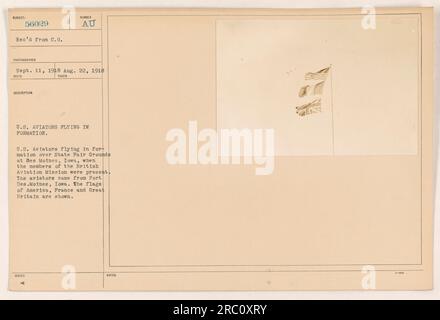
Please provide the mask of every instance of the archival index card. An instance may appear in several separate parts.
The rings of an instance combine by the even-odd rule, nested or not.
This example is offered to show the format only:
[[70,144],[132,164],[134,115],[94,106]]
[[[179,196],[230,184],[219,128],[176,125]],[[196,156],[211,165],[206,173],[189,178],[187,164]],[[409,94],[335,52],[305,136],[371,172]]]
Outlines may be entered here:
[[432,288],[432,239],[433,13],[431,8],[307,9],[10,9],[9,14],[9,126],[10,290],[423,290]]

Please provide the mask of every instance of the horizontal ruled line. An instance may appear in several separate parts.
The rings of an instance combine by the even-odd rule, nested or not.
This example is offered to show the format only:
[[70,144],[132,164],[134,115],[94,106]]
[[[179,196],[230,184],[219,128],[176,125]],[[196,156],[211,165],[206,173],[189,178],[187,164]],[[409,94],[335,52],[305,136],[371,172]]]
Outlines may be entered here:
[[46,62],[38,61],[11,61],[11,63],[18,64],[26,64],[39,63],[43,64],[45,63],[49,64],[60,63],[104,63],[101,61],[50,61]]
[[57,47],[101,47],[102,45],[103,44],[89,45],[85,45],[80,44],[76,45],[10,45],[10,47],[15,47],[13,48],[21,47],[19,48],[28,47],[36,48],[45,47],[50,47],[48,48]]
[[[176,270],[158,271],[108,271],[104,274],[120,274],[129,273],[137,274],[160,273],[278,273],[301,272],[308,272],[312,273],[327,272],[360,272],[360,269],[350,269],[318,270],[305,269],[301,270],[241,270],[199,270],[195,271],[183,270],[174,271]],[[425,269],[400,269],[392,270],[384,269],[374,270],[380,272],[423,272]],[[64,273],[55,271],[53,272],[14,272],[11,274],[62,274]],[[75,273],[92,274],[102,274],[102,272],[77,272]]]
[[90,29],[92,28],[84,29],[76,29],[63,28],[59,29],[9,29],[9,31],[96,31],[94,30],[99,31],[102,29]]
[[80,80],[97,79],[103,79],[101,78],[63,78],[59,77],[61,78],[10,78],[10,80]]

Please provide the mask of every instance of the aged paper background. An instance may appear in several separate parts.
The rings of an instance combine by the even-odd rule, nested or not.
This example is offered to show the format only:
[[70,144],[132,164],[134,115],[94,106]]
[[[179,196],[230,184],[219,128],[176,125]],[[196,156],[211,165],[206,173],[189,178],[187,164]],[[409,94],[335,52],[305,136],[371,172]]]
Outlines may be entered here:
[[[33,95],[10,96],[10,163],[16,163],[16,146],[50,145],[103,145],[112,155],[102,164],[112,172],[105,178],[105,192],[79,194],[72,200],[22,200],[15,197],[16,167],[10,166],[11,259],[10,288],[16,290],[61,290],[62,266],[73,265],[77,273],[77,290],[290,290],[361,289],[362,267],[370,264],[377,268],[378,289],[430,289],[432,282],[432,237],[431,233],[432,193],[432,20],[429,9],[381,9],[378,24],[379,39],[371,53],[357,63],[359,70],[346,66],[347,74],[335,72],[335,109],[335,141],[329,143],[329,117],[322,113],[322,123],[299,124],[294,109],[300,76],[330,63],[335,71],[350,58],[350,37],[340,37],[335,45],[327,44],[335,59],[293,62],[292,98],[283,100],[277,93],[279,80],[266,63],[254,74],[275,80],[261,83],[266,90],[258,91],[246,77],[240,83],[243,95],[232,91],[240,70],[226,63],[227,57],[238,51],[226,43],[234,38],[223,29],[232,24],[242,25],[236,35],[252,42],[252,37],[278,27],[277,37],[266,37],[275,42],[292,32],[291,24],[303,23],[304,33],[308,33],[309,21],[325,30],[336,22],[354,34],[360,22],[351,16],[351,10],[185,10],[172,11],[160,10],[85,10],[84,15],[100,17],[100,29],[95,36],[71,36],[74,43],[102,43],[71,56],[86,65],[90,57],[98,56],[105,70],[101,78],[82,80],[10,80],[10,92],[32,89]],[[171,128],[186,128],[189,120],[197,120],[200,127],[271,127],[281,125],[281,144],[278,148],[274,173],[269,176],[255,176],[251,166],[170,166],[163,160],[166,148],[165,133]],[[56,132],[44,137],[16,136],[15,124],[66,123],[88,123],[91,129],[82,133]],[[10,57],[36,56],[43,61],[57,58],[48,49],[16,47],[10,30]],[[288,112],[275,116],[266,107],[269,98],[292,109],[292,128],[286,123]],[[11,10],[10,14],[46,17],[58,21],[59,11]],[[254,106],[261,117],[249,118],[248,106]],[[312,19],[314,15],[333,16],[328,20]],[[254,91],[260,95],[256,105],[250,93]],[[387,39],[393,40],[397,47],[387,47]],[[283,65],[275,70],[286,73]],[[19,21],[9,29],[20,28]],[[319,36],[311,33],[308,41]],[[280,65],[283,59],[273,57]],[[368,32],[359,28],[359,35]]]

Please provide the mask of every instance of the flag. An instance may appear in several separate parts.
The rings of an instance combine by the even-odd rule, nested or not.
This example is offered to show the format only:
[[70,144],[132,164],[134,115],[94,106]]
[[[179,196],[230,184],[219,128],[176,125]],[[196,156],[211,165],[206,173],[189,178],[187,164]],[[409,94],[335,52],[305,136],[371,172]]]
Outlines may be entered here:
[[299,106],[296,107],[296,113],[301,117],[309,114],[321,112],[321,99],[315,99],[313,101],[303,105]]
[[314,92],[314,95],[322,95],[325,81],[322,81],[318,83],[314,86],[313,94]]
[[305,74],[305,80],[326,80],[330,67],[328,67],[315,72],[309,72]]
[[302,87],[299,92],[298,95],[300,97],[302,97],[308,94],[310,87],[311,86],[307,85],[303,87]]
[[303,97],[311,94],[311,91],[313,95],[322,95],[325,81],[322,81],[313,86],[313,89],[314,90],[311,90],[312,87],[309,85],[304,86],[300,88],[298,95],[299,97]]
[[[308,82],[309,84],[302,86],[297,94],[301,98],[309,96],[322,96],[324,89],[325,83],[328,75],[330,71],[331,65],[330,66],[322,69],[316,72],[309,72],[305,74],[305,81],[312,81],[312,83]],[[296,112],[299,116],[303,117],[310,114],[317,113],[321,112],[321,98],[318,98],[310,102],[296,107]]]

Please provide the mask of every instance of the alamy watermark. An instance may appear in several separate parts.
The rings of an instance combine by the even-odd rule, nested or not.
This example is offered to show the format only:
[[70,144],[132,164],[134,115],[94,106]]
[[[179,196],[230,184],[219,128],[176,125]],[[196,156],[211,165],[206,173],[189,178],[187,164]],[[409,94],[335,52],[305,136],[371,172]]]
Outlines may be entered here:
[[171,142],[166,151],[165,157],[168,164],[173,165],[201,164],[202,165],[233,165],[238,164],[253,165],[257,166],[255,169],[255,175],[269,175],[273,173],[274,169],[274,129],[220,129],[219,133],[216,129],[208,128],[204,128],[199,131],[197,121],[189,121],[187,132],[180,128],[174,128],[169,130],[166,135],[166,141]]
[[376,270],[374,266],[370,265],[366,265],[362,267],[362,274],[364,274],[361,281],[362,288],[365,290],[375,290],[376,288]]
[[72,265],[64,265],[62,268],[62,272],[61,285],[64,290],[75,290],[76,288],[76,270],[74,266]]
[[368,5],[364,5],[366,6],[363,6],[361,11],[363,16],[361,21],[361,25],[364,30],[375,30],[376,28],[376,11],[374,6]]

